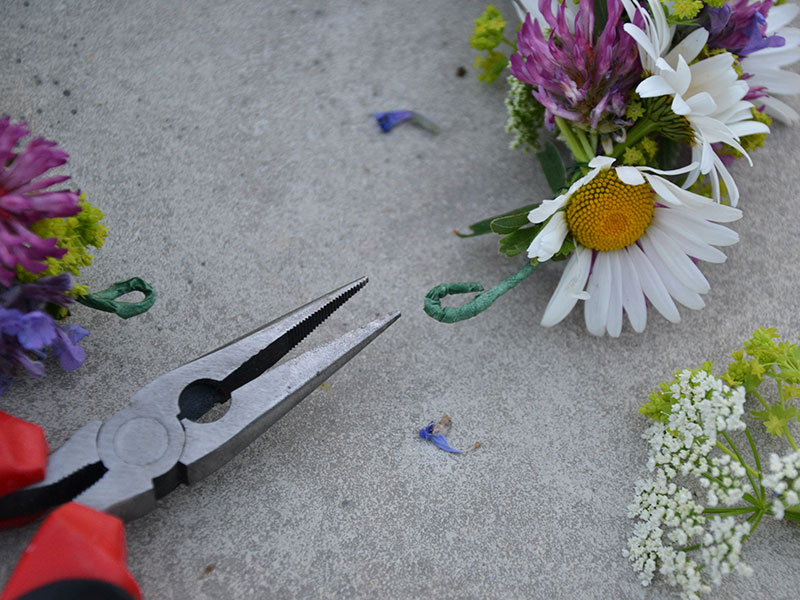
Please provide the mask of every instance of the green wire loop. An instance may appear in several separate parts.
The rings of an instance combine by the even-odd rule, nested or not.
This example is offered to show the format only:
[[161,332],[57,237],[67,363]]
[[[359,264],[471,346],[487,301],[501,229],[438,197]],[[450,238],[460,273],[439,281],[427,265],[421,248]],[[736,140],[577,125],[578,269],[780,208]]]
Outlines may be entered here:
[[[502,295],[514,287],[530,275],[538,265],[527,262],[517,273],[486,291],[481,284],[461,282],[457,283],[441,284],[431,289],[426,295],[424,305],[424,311],[431,317],[441,322],[452,323],[472,318],[487,309]],[[462,294],[473,292],[482,292],[460,307],[441,307],[441,299],[449,295]]]
[[[144,313],[151,308],[155,301],[156,295],[153,287],[141,278],[136,277],[116,283],[104,290],[75,298],[80,303],[94,309],[113,313],[125,319]],[[144,293],[144,298],[137,302],[119,302],[115,299],[128,293],[137,291]]]

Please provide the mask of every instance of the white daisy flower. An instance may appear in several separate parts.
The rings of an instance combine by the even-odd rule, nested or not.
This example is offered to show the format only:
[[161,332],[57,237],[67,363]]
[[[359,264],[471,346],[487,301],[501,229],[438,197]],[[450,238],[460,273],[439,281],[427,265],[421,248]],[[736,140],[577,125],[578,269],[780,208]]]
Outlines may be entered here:
[[584,312],[587,329],[594,335],[620,336],[624,311],[635,331],[642,332],[646,325],[646,299],[668,320],[678,323],[680,316],[673,299],[691,309],[700,309],[705,305],[700,295],[709,291],[710,285],[693,260],[722,263],[727,257],[711,245],[726,246],[738,242],[737,233],[716,223],[741,219],[741,211],[688,191],[659,176],[685,173],[695,165],[672,171],[662,171],[648,167],[611,167],[615,159],[600,155],[589,163],[591,171],[554,200],[546,200],[528,215],[532,223],[546,223],[528,249],[528,256],[541,262],[548,260],[559,250],[568,234],[574,239],[576,247],[548,304],[541,322],[542,326],[553,326],[565,318],[580,299],[585,301]]
[[[753,103],[743,100],[750,88],[747,82],[740,80],[733,66],[735,56],[726,52],[692,63],[704,47],[708,37],[708,30],[697,28],[670,51],[664,54],[671,42],[673,30],[667,27],[660,2],[651,2],[654,18],[633,0],[646,24],[644,30],[630,23],[624,25],[625,31],[634,38],[639,48],[643,69],[653,74],[637,86],[636,91],[643,99],[668,95],[672,96],[672,111],[685,119],[693,135],[692,160],[698,164],[687,176],[684,187],[688,187],[696,181],[700,174],[709,176],[712,187],[712,197],[719,202],[721,195],[719,179],[725,184],[731,204],[735,206],[738,202],[739,194],[736,184],[722,161],[713,150],[712,143],[724,142],[742,153],[752,165],[752,161],[739,143],[740,136],[769,132],[768,126],[752,119]],[[625,0],[626,8],[632,0]]]
[[768,113],[791,125],[800,123],[800,114],[780,99],[782,95],[800,95],[800,75],[780,68],[800,61],[800,29],[788,26],[800,13],[800,7],[792,2],[771,7],[766,18],[766,36],[777,35],[784,38],[785,43],[782,47],[763,48],[741,59],[742,72],[752,75],[746,82],[753,88],[764,87],[770,96],[756,99],[756,103],[764,103]]

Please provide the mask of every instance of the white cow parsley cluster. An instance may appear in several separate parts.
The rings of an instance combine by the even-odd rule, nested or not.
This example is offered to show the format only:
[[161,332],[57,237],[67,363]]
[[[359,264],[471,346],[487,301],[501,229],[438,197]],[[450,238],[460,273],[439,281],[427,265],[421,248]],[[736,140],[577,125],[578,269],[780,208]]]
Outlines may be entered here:
[[772,511],[775,519],[784,519],[786,507],[800,504],[800,450],[791,454],[781,457],[773,453],[770,457],[770,469],[771,473],[763,478],[763,484],[774,491],[776,497],[772,503]]
[[630,518],[637,520],[625,554],[639,573],[642,584],[648,586],[657,572],[671,585],[680,588],[684,598],[695,598],[710,590],[709,582],[719,586],[723,576],[733,572],[747,575],[752,571],[740,560],[741,544],[751,531],[747,521],[738,522],[735,517],[704,513],[704,507],[696,503],[692,491],[673,482],[673,478],[691,476],[706,490],[706,501],[709,506],[737,504],[752,488],[746,479],[747,473],[742,465],[727,454],[710,454],[718,446],[717,437],[746,428],[742,420],[745,395],[743,388],[731,389],[705,370],[679,372],[666,394],[670,407],[666,422],[657,421],[643,434],[649,445],[648,469],[654,474],[651,478],[636,483],[634,501],[628,508]]

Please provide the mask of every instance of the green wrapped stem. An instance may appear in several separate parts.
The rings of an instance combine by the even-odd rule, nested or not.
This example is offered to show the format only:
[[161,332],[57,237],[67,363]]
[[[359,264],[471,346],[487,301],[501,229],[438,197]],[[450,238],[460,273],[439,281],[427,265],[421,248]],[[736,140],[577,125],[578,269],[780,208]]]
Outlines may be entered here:
[[[441,284],[433,288],[425,296],[424,311],[431,317],[441,322],[452,323],[468,319],[476,316],[487,309],[502,295],[513,288],[531,274],[538,265],[527,262],[517,273],[486,291],[481,284],[463,282],[457,283]],[[441,299],[449,295],[469,293],[482,292],[460,307],[441,307]]]
[[[113,313],[124,319],[132,317],[143,313],[150,309],[155,301],[156,297],[155,291],[147,282],[140,278],[135,277],[125,281],[117,282],[108,288],[97,293],[79,296],[75,299],[80,303],[94,309]],[[137,302],[122,302],[115,300],[128,293],[137,291],[144,293],[144,298]]]

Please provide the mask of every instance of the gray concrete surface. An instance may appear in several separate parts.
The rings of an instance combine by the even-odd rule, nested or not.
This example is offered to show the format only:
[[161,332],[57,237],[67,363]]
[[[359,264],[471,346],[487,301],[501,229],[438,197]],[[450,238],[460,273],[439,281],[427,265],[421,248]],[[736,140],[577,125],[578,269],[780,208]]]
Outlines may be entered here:
[[[51,363],[45,380],[19,379],[0,401],[0,409],[41,424],[55,448],[88,419],[109,417],[141,384],[334,287],[366,274],[372,282],[312,338],[322,342],[383,312],[400,310],[403,319],[237,458],[196,487],[176,489],[153,513],[127,526],[129,565],[147,598],[675,598],[663,585],[643,590],[621,552],[631,528],[625,513],[635,479],[645,474],[644,418],[634,411],[672,370],[711,358],[723,365],[730,351],[760,325],[773,325],[792,338],[798,332],[798,130],[777,125],[754,167],[736,166],[745,217],[735,227],[742,238],[724,265],[703,265],[712,287],[704,311],[681,310],[683,322],[671,325],[652,311],[644,335],[626,328],[618,340],[589,336],[578,310],[553,330],[537,325],[562,267],[544,267],[474,322],[438,324],[421,312],[426,290],[445,280],[498,282],[523,264],[499,255],[494,238],[457,239],[450,230],[547,195],[546,182],[530,157],[507,149],[503,87],[477,83],[467,39],[484,2],[89,1],[4,1],[0,38],[3,113],[28,122],[35,133],[58,141],[71,155],[69,171],[90,200],[103,209],[112,234],[83,279],[97,290],[125,276],[141,275],[155,286],[160,298],[149,314],[127,321],[78,307],[72,320],[90,328],[85,365],[68,375]],[[800,529],[766,520],[743,553],[756,574],[726,583],[716,598],[794,598],[800,585]],[[453,416],[453,445],[484,444],[468,456],[451,456],[416,438],[416,429],[445,412]],[[407,125],[383,136],[370,113],[395,108],[416,108],[441,124],[440,136]],[[34,525],[0,533],[0,582],[4,582],[35,529]]]

